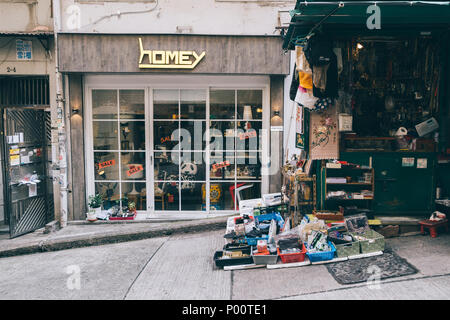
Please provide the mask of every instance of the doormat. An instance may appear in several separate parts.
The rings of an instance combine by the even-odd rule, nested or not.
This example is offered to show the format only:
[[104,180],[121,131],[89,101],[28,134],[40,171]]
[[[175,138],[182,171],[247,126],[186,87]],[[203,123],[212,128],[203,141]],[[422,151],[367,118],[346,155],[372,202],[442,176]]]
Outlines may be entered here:
[[380,276],[379,280],[415,274],[420,271],[419,270],[391,250],[385,250],[384,254],[382,255],[365,258],[344,261],[327,265],[327,269],[337,282],[344,285],[365,282],[375,279],[378,272]]
[[325,159],[339,159],[339,135],[337,123],[337,109],[335,105],[321,112],[310,112],[310,130],[309,145],[310,159],[314,160]]

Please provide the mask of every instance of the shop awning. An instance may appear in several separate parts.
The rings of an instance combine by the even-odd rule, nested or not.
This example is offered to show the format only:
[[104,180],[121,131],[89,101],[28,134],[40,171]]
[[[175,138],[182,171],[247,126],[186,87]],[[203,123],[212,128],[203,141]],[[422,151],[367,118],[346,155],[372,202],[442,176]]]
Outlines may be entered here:
[[[335,36],[371,36],[408,35],[427,34],[438,31],[449,30],[450,26],[450,1],[313,1],[298,0],[294,10],[291,10],[291,21],[284,40],[283,49],[288,50],[294,49],[296,41],[305,37],[313,30],[321,29],[325,33]],[[375,13],[368,7],[375,5],[379,8],[380,29],[369,29],[366,22]]]

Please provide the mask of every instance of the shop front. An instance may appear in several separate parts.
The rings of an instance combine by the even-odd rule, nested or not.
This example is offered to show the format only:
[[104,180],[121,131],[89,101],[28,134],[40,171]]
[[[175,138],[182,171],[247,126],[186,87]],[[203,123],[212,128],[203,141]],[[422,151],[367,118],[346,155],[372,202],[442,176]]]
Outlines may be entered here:
[[[448,159],[449,123],[448,112],[450,101],[448,93],[449,85],[449,3],[376,2],[375,6],[372,2],[309,2],[298,1],[292,14],[293,18],[284,40],[284,49],[295,50],[297,58],[296,70],[299,80],[292,85],[297,93],[293,96],[300,114],[304,114],[299,131],[297,123],[297,140],[306,144],[297,143],[302,157],[315,163],[315,170],[308,171],[317,175],[317,209],[350,212],[363,211],[371,215],[428,216],[435,210],[436,184],[448,191],[448,175],[441,174],[445,170],[442,159]],[[302,164],[300,167],[302,174],[306,171]],[[438,197],[450,196],[441,193]]]
[[282,154],[281,146],[270,141],[276,137],[270,130],[272,114],[283,112],[283,79],[289,72],[289,59],[281,52],[281,40],[277,37],[175,36],[101,35],[60,34],[60,69],[66,75],[67,95],[69,99],[71,164],[72,208],[74,219],[84,219],[90,195],[101,194],[103,210],[112,214],[114,207],[128,207],[130,203],[134,204],[137,214],[136,218],[199,216],[235,212],[241,199],[257,198],[270,190],[269,184],[279,184],[279,174],[270,171],[273,155]]
[[0,129],[1,133],[0,142],[0,236],[17,237],[43,227],[49,222],[53,220],[55,215],[54,192],[51,151],[51,105],[54,100],[54,92],[52,83],[53,75],[51,71],[54,65],[50,53],[54,45],[52,32],[1,32],[0,37],[0,54],[2,58],[2,67],[0,71]]

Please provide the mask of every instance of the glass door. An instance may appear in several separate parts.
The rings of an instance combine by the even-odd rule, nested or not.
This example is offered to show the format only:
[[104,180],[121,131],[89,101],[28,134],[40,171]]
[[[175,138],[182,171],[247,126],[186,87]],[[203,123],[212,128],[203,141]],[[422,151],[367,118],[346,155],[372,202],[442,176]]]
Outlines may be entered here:
[[153,89],[153,142],[154,164],[154,208],[158,211],[206,211],[206,198],[205,194],[207,177],[206,178],[205,152],[206,144],[204,138],[206,126],[206,105],[207,89]]

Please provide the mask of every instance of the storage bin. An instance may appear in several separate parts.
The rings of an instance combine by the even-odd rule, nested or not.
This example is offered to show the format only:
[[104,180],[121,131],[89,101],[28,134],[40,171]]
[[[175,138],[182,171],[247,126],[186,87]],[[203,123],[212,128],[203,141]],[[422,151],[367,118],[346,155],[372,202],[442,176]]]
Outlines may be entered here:
[[287,253],[283,254],[281,253],[279,248],[277,248],[277,251],[278,255],[283,263],[287,263],[302,262],[304,261],[306,252],[306,248],[303,243],[302,245],[302,249],[300,252],[294,253]]
[[331,251],[319,252],[308,252],[306,253],[308,257],[311,262],[315,262],[322,261],[331,260],[333,259],[335,255],[336,249],[333,243],[329,241],[328,240],[328,245],[331,247]]
[[251,251],[249,250],[243,250],[243,253],[245,253],[249,255],[245,257],[233,258],[220,259],[223,255],[223,251],[216,251],[213,258],[215,263],[217,267],[221,268],[225,266],[252,264],[253,264],[253,259],[251,255]]
[[275,220],[279,226],[280,229],[282,229],[284,225],[284,220],[281,215],[280,213],[270,213],[268,214],[263,214],[256,216],[255,215],[255,220],[256,224],[259,224],[260,221],[271,220]]
[[368,240],[359,240],[361,252],[362,254],[380,251],[384,251],[385,247],[385,240],[384,236],[380,234],[373,230],[369,229],[362,233],[349,233],[353,236],[361,236],[367,239]]
[[252,255],[254,264],[260,265],[275,264],[276,264],[278,259],[278,255],[276,254],[258,254],[257,250],[252,250]]
[[335,244],[336,252],[336,256],[339,258],[351,256],[360,254],[360,245],[359,241],[355,241],[350,243],[344,244]]
[[261,237],[246,237],[240,242],[246,243],[251,246],[256,246],[258,240],[268,240],[268,235],[264,235]]

